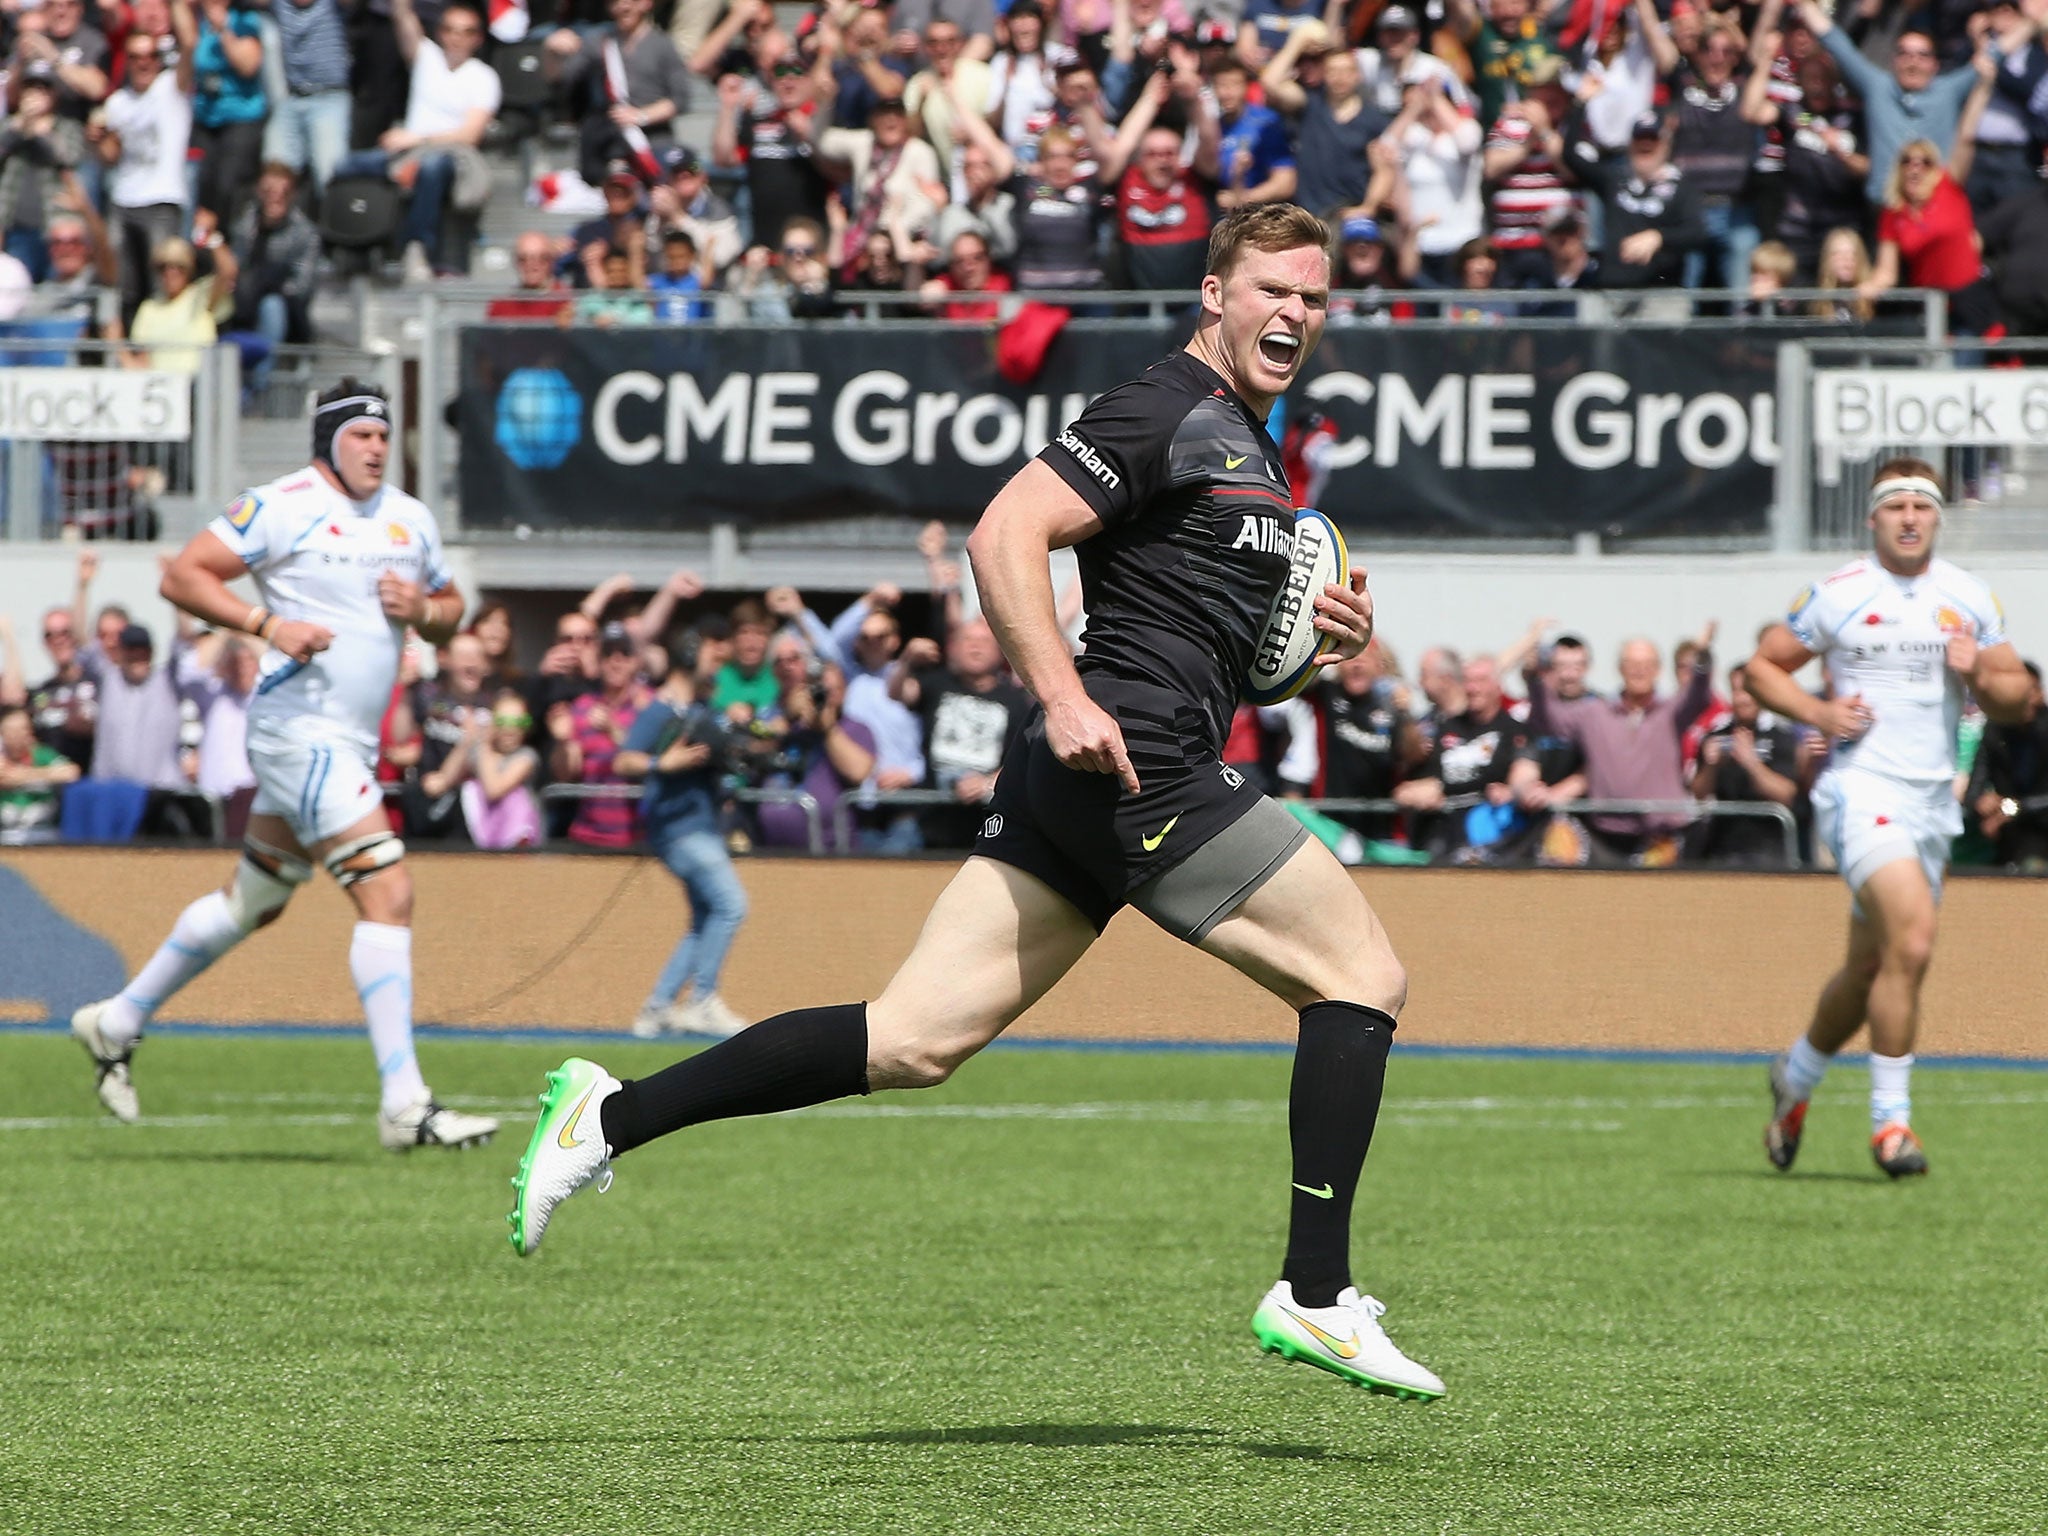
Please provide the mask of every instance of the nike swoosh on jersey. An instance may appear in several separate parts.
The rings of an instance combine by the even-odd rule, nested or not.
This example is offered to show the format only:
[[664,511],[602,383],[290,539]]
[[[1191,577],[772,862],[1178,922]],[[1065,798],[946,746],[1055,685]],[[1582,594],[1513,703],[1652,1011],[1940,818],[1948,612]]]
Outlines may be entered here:
[[1157,849],[1179,820],[1179,814],[1175,815],[1156,834],[1141,837],[1142,848],[1148,853]]
[[1230,456],[1226,454],[1225,461],[1226,469],[1233,470],[1245,463],[1249,455]]
[[1292,1184],[1292,1188],[1317,1198],[1326,1199],[1332,1199],[1334,1195],[1334,1190],[1332,1185],[1328,1183],[1319,1188],[1302,1185],[1297,1182]]

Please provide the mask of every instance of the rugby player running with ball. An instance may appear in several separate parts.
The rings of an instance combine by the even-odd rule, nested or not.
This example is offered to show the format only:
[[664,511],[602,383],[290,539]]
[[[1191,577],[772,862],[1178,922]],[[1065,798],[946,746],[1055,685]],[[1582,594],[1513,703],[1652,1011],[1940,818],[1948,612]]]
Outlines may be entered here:
[[[1353,1198],[1379,1108],[1384,1070],[1407,979],[1372,911],[1339,861],[1218,756],[1247,669],[1291,560],[1294,516],[1280,453],[1262,424],[1322,335],[1329,289],[1329,228],[1299,207],[1274,203],[1233,212],[1212,235],[1196,333],[1183,350],[1099,399],[996,496],[967,544],[986,614],[1038,709],[1005,761],[975,851],[935,904],[910,955],[877,1000],[783,1013],[648,1078],[623,1083],[581,1058],[551,1072],[540,1118],[517,1175],[511,1241],[521,1255],[537,1250],[556,1205],[594,1179],[609,1187],[609,1160],[663,1135],[718,1118],[779,1112],[873,1090],[935,1086],[994,1038],[1069,971],[1123,904],[1234,966],[1300,1011],[1291,1094],[1292,1217],[1281,1277],[1257,1307],[1252,1326],[1261,1346],[1383,1393],[1426,1401],[1443,1395],[1440,1378],[1402,1355],[1378,1325],[1383,1305],[1353,1288],[1348,1255]],[[1372,638],[1372,608],[1362,571],[1316,596],[1312,623],[1333,642],[1323,664],[1360,654]],[[1089,614],[1085,653],[1077,665],[1058,627],[1047,552],[1075,546]]]

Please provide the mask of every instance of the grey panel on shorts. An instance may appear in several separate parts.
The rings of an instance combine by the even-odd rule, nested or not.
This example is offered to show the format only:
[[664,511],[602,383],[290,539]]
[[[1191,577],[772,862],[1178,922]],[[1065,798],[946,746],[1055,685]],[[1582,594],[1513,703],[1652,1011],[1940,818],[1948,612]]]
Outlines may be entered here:
[[1128,902],[1168,932],[1191,943],[1199,941],[1269,879],[1308,838],[1308,830],[1274,800],[1263,796],[1258,804],[1174,866],[1131,891]]

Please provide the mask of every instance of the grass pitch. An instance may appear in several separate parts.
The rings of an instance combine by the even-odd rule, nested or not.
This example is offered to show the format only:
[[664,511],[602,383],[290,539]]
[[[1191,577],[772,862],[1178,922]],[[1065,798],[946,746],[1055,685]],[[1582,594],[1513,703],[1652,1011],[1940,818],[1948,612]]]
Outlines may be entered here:
[[[192,1036],[165,1030],[137,1058],[148,1124],[102,1123],[81,1051],[56,1034],[0,1034],[0,1167],[9,1241],[0,1332],[0,1532],[169,1533],[1158,1532],[1674,1532],[2039,1530],[2048,1506],[2048,1176],[2041,1153],[2048,1075],[1923,1070],[1914,1089],[1934,1176],[1894,1187],[1868,1162],[1861,1068],[1839,1068],[1816,1102],[1798,1172],[1779,1177],[1761,1156],[1762,1068],[1405,1056],[1398,1052],[1359,1207],[1360,1284],[1389,1303],[1389,1332],[1450,1384],[1441,1405],[1396,1404],[1255,1353],[1247,1319],[1278,1264],[1287,1191],[1284,1055],[996,1051],[944,1090],[691,1131],[620,1161],[615,1189],[565,1206],[535,1261],[512,1257],[502,1215],[540,1077],[569,1047],[428,1039],[424,1064],[448,1099],[513,1120],[482,1153],[389,1156],[375,1146],[370,1055],[361,1039]],[[651,1070],[673,1052],[623,1043],[592,1051],[623,1076]]]

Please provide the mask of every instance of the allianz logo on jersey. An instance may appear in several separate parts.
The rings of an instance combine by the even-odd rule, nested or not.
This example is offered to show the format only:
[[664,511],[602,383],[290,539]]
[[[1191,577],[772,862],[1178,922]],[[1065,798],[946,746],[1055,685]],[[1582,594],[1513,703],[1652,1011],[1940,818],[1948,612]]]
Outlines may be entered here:
[[1062,430],[1057,440],[1060,445],[1065,448],[1107,488],[1116,490],[1121,484],[1121,476],[1109,466],[1094,447],[1081,438],[1070,427]]
[[1233,551],[1249,549],[1256,553],[1278,555],[1291,559],[1294,553],[1296,541],[1294,533],[1289,529],[1283,528],[1276,517],[1242,516],[1239,531],[1231,546]]

